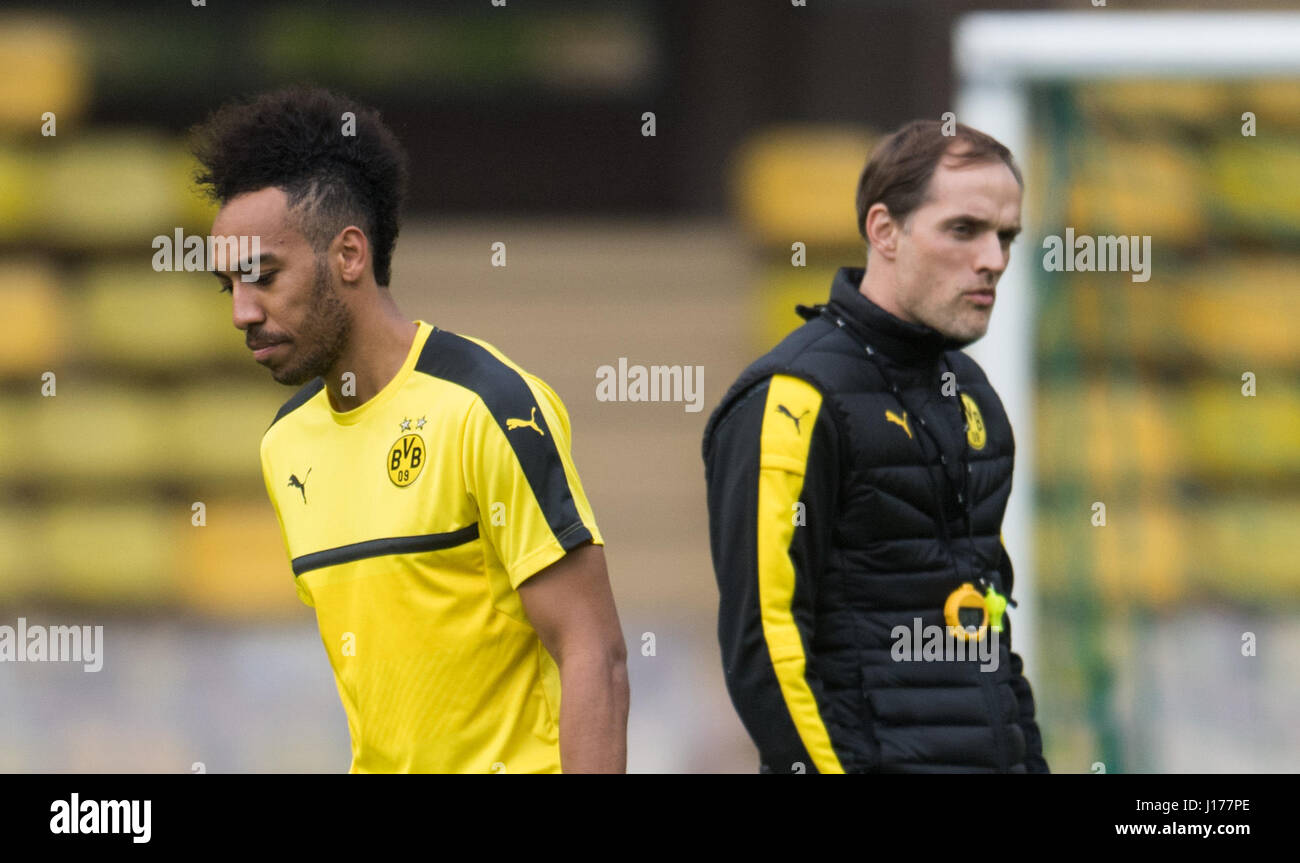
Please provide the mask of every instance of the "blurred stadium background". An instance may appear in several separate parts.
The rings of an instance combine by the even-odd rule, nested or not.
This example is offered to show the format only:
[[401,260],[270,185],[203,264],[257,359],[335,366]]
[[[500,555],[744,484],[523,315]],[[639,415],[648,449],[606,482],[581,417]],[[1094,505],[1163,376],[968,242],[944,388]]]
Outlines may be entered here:
[[[344,9],[300,2],[189,4],[118,3],[112,11],[52,0],[0,13],[0,304],[8,319],[0,357],[0,622],[104,625],[104,670],[91,674],[76,665],[0,663],[0,771],[62,771],[346,771],[347,727],[310,609],[299,605],[257,464],[258,439],[288,391],[250,360],[210,275],[153,271],[153,237],[207,232],[213,211],[192,190],[183,131],[228,97],[305,79],[377,104],[411,151],[413,189],[394,264],[394,294],[408,315],[487,339],[556,387],[573,414],[577,462],[604,533],[633,675],[629,768],[638,771],[753,771],[757,760],[721,685],[699,440],[705,419],[741,367],[798,323],[791,306],[824,300],[834,268],[862,261],[852,202],[858,173],[875,139],[906,120],[954,110],[953,27],[968,11],[1085,8],[1089,3],[882,2],[654,2],[450,3],[413,11],[381,0]],[[1300,81],[1293,77],[1108,78],[1037,81],[1028,92],[1027,230],[1012,254],[1032,295],[1032,440],[1017,438],[1032,466],[1030,519],[1005,531],[1033,553],[1016,571],[1031,592],[1034,636],[1029,669],[1052,768],[1065,772],[1240,772],[1300,770],[1300,367]],[[1152,280],[1134,284],[1126,273],[1044,273],[1040,240],[1068,226],[1083,234],[1152,234]],[[618,362],[704,365],[706,405],[598,403],[594,370]],[[506,243],[508,267],[490,267],[490,245]],[[807,244],[807,268],[791,267],[791,242]],[[1242,112],[1257,113],[1258,137],[1241,136]],[[1107,502],[1108,526],[1092,527],[1092,502]],[[57,397],[41,397],[43,373],[57,374]],[[656,113],[657,136],[642,137],[642,112]],[[1242,657],[1242,633],[1255,633],[1259,655]],[[1244,371],[1257,375],[1258,396],[1240,394]],[[1284,10],[1292,3],[1237,3],[1237,9]],[[57,115],[57,136],[40,135],[45,111]],[[192,503],[206,504],[206,526],[191,525]],[[655,633],[655,656],[642,655],[643,633]]]

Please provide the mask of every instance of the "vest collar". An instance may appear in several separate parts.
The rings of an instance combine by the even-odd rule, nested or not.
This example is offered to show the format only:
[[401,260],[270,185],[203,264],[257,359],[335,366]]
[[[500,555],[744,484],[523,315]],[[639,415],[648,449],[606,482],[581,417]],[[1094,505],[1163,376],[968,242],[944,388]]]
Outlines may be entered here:
[[935,363],[944,351],[964,348],[972,342],[950,337],[926,325],[907,322],[886,311],[860,292],[859,285],[864,274],[864,268],[843,267],[838,270],[832,284],[829,308],[878,352],[901,364],[927,367]]

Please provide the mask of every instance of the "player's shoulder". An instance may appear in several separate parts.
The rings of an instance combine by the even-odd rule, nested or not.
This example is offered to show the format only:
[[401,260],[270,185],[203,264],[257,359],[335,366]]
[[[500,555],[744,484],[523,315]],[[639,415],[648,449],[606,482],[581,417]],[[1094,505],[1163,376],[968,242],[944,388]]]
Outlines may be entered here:
[[553,406],[562,407],[554,391],[541,379],[525,370],[493,345],[478,338],[434,327],[415,364],[415,372],[454,383],[477,396],[474,403],[481,403],[496,417],[528,415],[531,408],[542,398],[551,401]]
[[324,387],[323,377],[316,377],[302,386],[288,399],[281,406],[268,426],[263,436],[264,440],[283,420],[301,409],[317,395]]

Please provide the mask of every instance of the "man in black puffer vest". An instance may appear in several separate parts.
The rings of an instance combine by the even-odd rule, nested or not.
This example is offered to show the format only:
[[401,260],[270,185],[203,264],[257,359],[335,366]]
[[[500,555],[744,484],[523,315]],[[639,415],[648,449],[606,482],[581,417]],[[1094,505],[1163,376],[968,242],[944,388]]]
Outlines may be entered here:
[[883,140],[866,165],[858,187],[858,224],[868,248],[867,269],[842,268],[834,279],[828,304],[796,309],[807,322],[742,373],[708,421],[704,438],[712,553],[720,593],[719,632],[728,689],[742,721],[758,748],[763,772],[1047,772],[1029,684],[1010,642],[1013,571],[1001,539],[1001,523],[1011,489],[1014,441],[1007,415],[980,366],[960,350],[986,333],[996,286],[1020,227],[1021,175],[1008,149],[987,135],[959,124],[947,136],[938,122],[916,121]]

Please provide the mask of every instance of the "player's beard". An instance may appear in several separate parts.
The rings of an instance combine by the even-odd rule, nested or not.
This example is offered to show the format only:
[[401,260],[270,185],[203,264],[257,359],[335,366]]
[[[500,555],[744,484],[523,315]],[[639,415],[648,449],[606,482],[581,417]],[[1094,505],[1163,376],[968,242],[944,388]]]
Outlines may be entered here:
[[317,258],[311,295],[309,316],[304,322],[299,335],[293,342],[303,353],[290,364],[273,372],[274,379],[281,384],[299,386],[317,377],[325,377],[344,353],[349,343],[352,325],[350,312],[331,283],[327,259],[322,255]]

